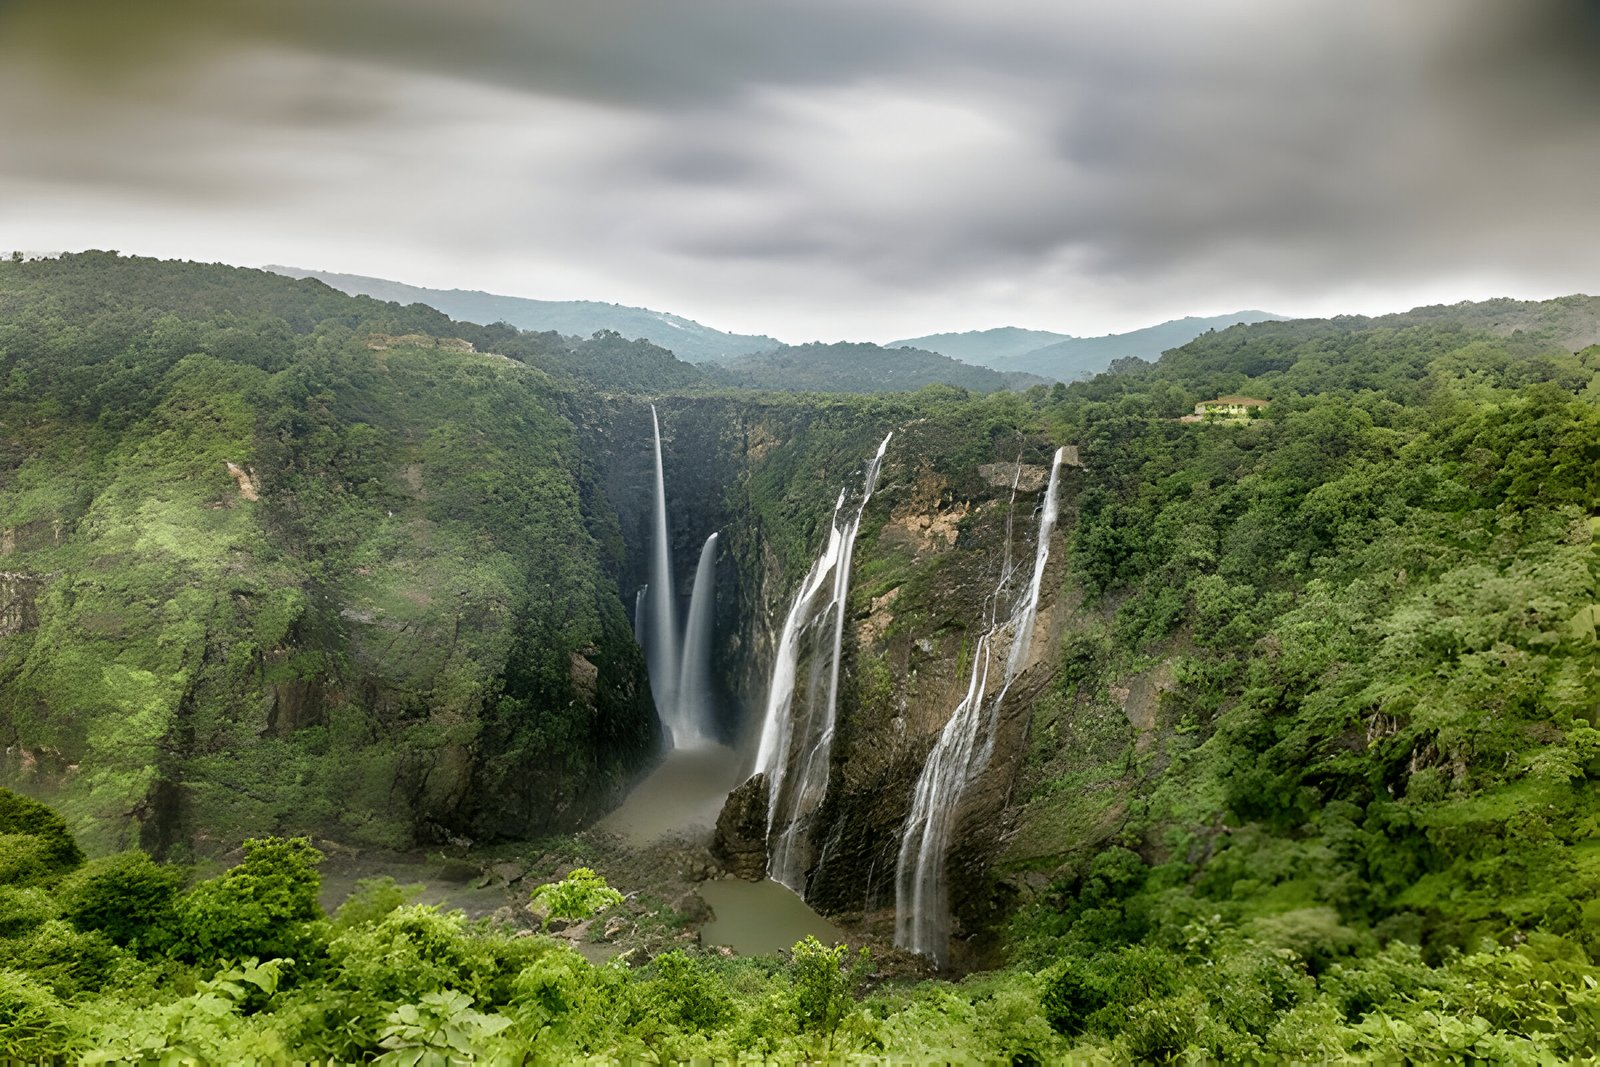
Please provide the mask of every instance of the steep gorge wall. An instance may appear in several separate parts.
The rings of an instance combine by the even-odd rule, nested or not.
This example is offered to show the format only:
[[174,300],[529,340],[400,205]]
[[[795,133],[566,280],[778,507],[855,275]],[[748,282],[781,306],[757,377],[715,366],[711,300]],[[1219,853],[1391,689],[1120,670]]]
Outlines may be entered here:
[[[749,743],[758,727],[778,633],[794,589],[821,543],[837,490],[867,458],[861,443],[878,431],[880,420],[864,418],[850,406],[753,395],[657,398],[675,585],[683,614],[700,550],[709,533],[719,532],[713,676],[719,686],[719,721],[729,744]],[[647,582],[654,487],[650,404],[642,398],[600,398],[574,415],[583,445],[618,523],[624,547],[620,586],[625,601]]]
[[[1013,558],[1031,562],[1039,506],[1055,443],[1034,435],[1005,434],[891,410],[888,418],[851,411],[820,411],[790,402],[765,405],[742,398],[669,398],[659,401],[678,588],[684,589],[701,539],[713,528],[724,533],[719,573],[718,656],[730,738],[758,730],[779,628],[803,573],[821,547],[838,487],[852,484],[882,430],[896,430],[857,545],[845,638],[838,728],[830,786],[810,864],[807,899],[822,912],[855,918],[882,931],[892,930],[896,861],[914,786],[936,738],[965,691],[972,646],[987,625],[984,602],[999,576],[1009,524]],[[1061,520],[1055,534],[1028,665],[1005,700],[994,758],[963,798],[949,860],[958,938],[973,941],[957,964],[982,956],[988,934],[1012,903],[1012,890],[994,874],[1017,818],[1016,782],[1025,769],[1035,696],[1051,682],[1060,637],[1074,615],[1065,550],[1080,471],[1074,449],[1064,473]],[[617,401],[586,425],[629,550],[625,592],[644,580],[651,500],[649,412],[644,403]]]
[[656,743],[643,669],[616,591],[617,530],[601,495],[585,484],[571,428],[539,373],[490,357],[432,350],[372,349],[357,337],[322,357],[338,391],[299,393],[299,368],[275,376],[201,356],[187,358],[160,383],[156,411],[109,438],[91,423],[8,419],[11,468],[0,475],[0,516],[8,575],[0,650],[0,729],[6,782],[56,801],[99,848],[141,844],[159,854],[205,853],[256,833],[311,833],[362,846],[533,835],[571,828],[611,803]]
[[[1011,441],[1000,447],[1014,461],[942,466],[932,443],[911,428],[900,478],[890,479],[883,490],[887,516],[857,550],[863,584],[858,588],[835,774],[824,814],[828,832],[821,842],[806,896],[820,911],[852,917],[886,937],[893,931],[896,870],[912,793],[935,742],[967,690],[977,638],[989,627],[988,601],[1005,558],[1009,527],[1013,563],[1021,562],[1021,585],[1027,580],[1051,446],[1047,441]],[[1055,650],[1072,605],[1064,601],[1065,554],[1061,548],[1070,525],[1075,473],[1068,469],[1062,491],[1062,514],[1042,586],[1041,608],[1023,670],[1000,706],[993,756],[960,798],[947,864],[958,947],[974,934],[990,930],[1005,908],[992,873],[1015,814],[1012,793],[1026,753],[1034,696],[1047,684],[1055,667]],[[1011,489],[1018,450],[1024,461],[1014,504]],[[981,941],[970,951],[957,952],[958,967],[982,951]]]

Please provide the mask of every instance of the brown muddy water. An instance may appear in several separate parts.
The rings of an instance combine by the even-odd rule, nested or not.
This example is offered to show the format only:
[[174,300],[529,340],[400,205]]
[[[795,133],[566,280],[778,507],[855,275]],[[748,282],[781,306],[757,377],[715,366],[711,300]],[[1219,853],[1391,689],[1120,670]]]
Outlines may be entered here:
[[[774,881],[749,882],[728,877],[672,888],[660,883],[657,857],[672,857],[687,847],[703,853],[728,792],[741,783],[748,768],[746,759],[724,745],[675,750],[617,808],[599,821],[593,829],[623,844],[622,850],[602,850],[594,863],[623,893],[693,891],[710,907],[713,916],[698,928],[702,944],[726,947],[741,955],[767,954],[789,949],[808,935],[830,945],[845,938],[840,930],[810,909],[798,895]],[[403,885],[421,885],[414,901],[464,911],[473,919],[509,912],[517,921],[526,921],[525,904],[536,879],[520,879],[514,887],[484,875],[492,868],[527,868],[527,863],[491,864],[486,860],[450,859],[440,855],[366,853],[331,854],[322,869],[322,904],[330,914],[349,896],[359,880],[388,875]],[[619,951],[619,945],[587,943],[580,929],[565,934],[575,948],[597,962]]]
[[[745,759],[725,746],[707,746],[670,752],[659,767],[633,791],[620,807],[599,821],[596,828],[620,836],[635,847],[684,838],[708,841],[728,792],[741,783],[748,772]],[[751,882],[734,877],[701,882],[695,891],[713,911],[713,918],[699,929],[704,944],[726,946],[741,954],[766,954],[788,949],[808,935],[830,944],[843,939],[843,932],[813,911],[800,897],[776,881]]]
[[636,848],[674,838],[709,839],[727,794],[743,780],[743,760],[733,749],[716,744],[701,747],[672,750],[658,767],[634,789],[620,806],[597,822],[594,828],[617,836]]
[[713,918],[700,928],[702,942],[708,945],[725,945],[744,955],[769,954],[788,949],[807,936],[814,936],[824,944],[831,945],[845,939],[842,931],[812,910],[800,897],[781,884],[769,879],[754,883],[731,877],[701,883],[696,892],[713,910]]

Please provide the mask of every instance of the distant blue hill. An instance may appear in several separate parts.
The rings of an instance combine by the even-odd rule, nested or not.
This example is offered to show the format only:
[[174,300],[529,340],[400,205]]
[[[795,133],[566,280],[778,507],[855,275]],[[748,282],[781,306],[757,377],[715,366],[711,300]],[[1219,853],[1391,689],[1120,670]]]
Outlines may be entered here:
[[459,320],[482,324],[505,322],[520,329],[588,338],[600,330],[614,331],[629,340],[642,338],[670,351],[686,362],[725,361],[742,356],[776,351],[781,343],[771,337],[728,333],[670,313],[593,301],[549,301],[500,295],[480,291],[431,289],[378,278],[318,271],[271,264],[264,269],[294,278],[314,278],[342,292],[406,304],[421,303]]
[[1237,324],[1276,320],[1284,317],[1251,309],[1230,314],[1205,317],[1186,317],[1125,333],[1086,338],[1008,327],[989,330],[939,334],[893,342],[888,347],[919,348],[1005,371],[1019,371],[1067,382],[1104,372],[1115,359],[1131,356],[1153,361],[1165,351],[1183,345],[1203,333]]
[[1009,389],[1020,390],[1044,382],[1041,378],[1024,373],[1000,371],[963,362],[938,353],[908,348],[890,348],[867,342],[815,342],[803,345],[786,346],[774,352],[746,357],[717,366],[702,363],[699,368],[716,382],[736,387],[788,391],[877,393],[915,391],[931,384],[945,384],[983,393]]

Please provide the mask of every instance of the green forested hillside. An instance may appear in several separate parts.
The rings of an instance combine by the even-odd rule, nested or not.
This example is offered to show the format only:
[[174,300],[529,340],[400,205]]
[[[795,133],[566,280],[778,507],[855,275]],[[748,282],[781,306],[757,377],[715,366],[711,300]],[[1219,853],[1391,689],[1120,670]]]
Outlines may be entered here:
[[[1075,503],[1071,569],[1095,609],[1067,635],[1053,691],[1036,705],[1027,800],[1005,861],[1017,872],[1068,864],[1016,921],[1023,954],[1042,963],[1068,950],[1084,962],[1057,965],[1087,1031],[1118,1032],[1130,1001],[1116,989],[1147,965],[1128,944],[1247,953],[1249,943],[1289,950],[1328,990],[1293,994],[1275,1006],[1288,1029],[1383,1008],[1334,1044],[1304,1044],[1301,1054],[1397,1046],[1420,1058],[1463,1052],[1503,1019],[1492,1006],[1444,1011],[1436,994],[1408,993],[1399,1007],[1348,992],[1351,981],[1401,989],[1399,944],[1436,964],[1488,944],[1525,947],[1481,975],[1490,986],[1547,960],[1583,973],[1600,946],[1600,732],[1600,654],[1595,635],[1600,525],[1600,346],[1577,353],[1525,337],[1493,338],[1449,324],[1393,328],[1341,321],[1266,325],[1205,336],[1143,372],[1100,378],[1054,406],[1057,434],[1080,441],[1091,475]],[[1226,995],[1198,999],[1166,961],[1142,977],[1147,1012],[1163,1011],[1191,1041],[1227,1016]],[[1198,398],[1238,390],[1272,400],[1264,420],[1200,427],[1170,421]],[[1594,1027],[1596,1003],[1573,989],[1537,1030]]]
[[[787,959],[729,959],[694,946],[598,966],[551,940],[408,903],[404,888],[374,882],[331,919],[316,906],[318,853],[294,839],[253,840],[236,866],[207,879],[121,848],[171,853],[324,824],[355,843],[537,832],[588,812],[651,744],[650,710],[613,576],[625,548],[568,413],[593,407],[595,391],[666,390],[680,365],[602,337],[611,362],[584,363],[566,342],[467,325],[248,271],[89,257],[0,266],[0,633],[4,779],[57,809],[0,791],[0,1047],[19,1057],[368,1058],[801,1057],[1120,1062],[1170,1059],[1571,1062],[1600,1049],[1600,346],[1583,347],[1598,318],[1588,298],[1236,327],[1094,381],[985,396],[943,386],[889,398],[759,398],[767,421],[741,426],[746,458],[722,505],[749,513],[728,539],[781,575],[803,571],[837,487],[888,425],[901,443],[861,533],[852,611],[860,623],[890,588],[904,588],[881,633],[851,625],[832,811],[842,852],[899,781],[873,778],[873,740],[904,730],[903,686],[880,646],[938,636],[957,649],[973,597],[942,584],[999,519],[967,504],[980,465],[1074,443],[1081,462],[1062,501],[1060,581],[1046,595],[1059,643],[1025,681],[1027,730],[997,816],[957,859],[956,931],[989,972],[946,981],[880,945],[873,960],[802,943]],[[884,531],[919,507],[951,515],[951,553],[931,558],[894,548]],[[1181,423],[1196,402],[1233,392],[1269,400],[1259,419]],[[740,393],[707,394],[686,377],[703,422],[740,409]],[[527,866],[553,847],[569,867],[593,845],[503,844]],[[840,899],[870,896],[869,869],[831,874]],[[584,898],[594,885],[576,875],[556,896]]]
[[[607,568],[615,565],[615,521],[596,503],[552,377],[539,370],[451,345],[461,331],[434,312],[354,300],[320,286],[256,272],[91,255],[0,266],[0,421],[5,460],[0,482],[0,537],[8,603],[0,671],[0,719],[11,776],[51,788],[81,834],[100,847],[138,843],[160,855],[201,838],[314,826],[370,844],[572,823],[648,753],[654,727],[636,650]],[[580,657],[599,669],[600,686],[577,684]]]

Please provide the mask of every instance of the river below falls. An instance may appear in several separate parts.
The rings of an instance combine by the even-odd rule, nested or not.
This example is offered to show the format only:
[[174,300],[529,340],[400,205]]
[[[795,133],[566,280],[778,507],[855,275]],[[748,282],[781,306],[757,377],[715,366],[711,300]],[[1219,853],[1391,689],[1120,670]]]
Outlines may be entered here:
[[[693,891],[713,912],[697,929],[703,945],[726,947],[742,955],[769,954],[788,949],[808,935],[830,945],[845,938],[839,929],[816,913],[796,894],[775,881],[749,882],[729,876],[686,885],[661,868],[662,861],[688,848],[703,853],[728,792],[741,782],[748,763],[729,747],[710,745],[674,751],[594,828],[624,847],[601,851],[592,862],[624,892],[662,893]],[[526,921],[526,903],[535,879],[519,879],[511,886],[493,873],[507,867],[515,878],[529,863],[471,857],[450,859],[440,854],[341,850],[328,856],[322,867],[321,904],[330,914],[354,891],[361,880],[386,876],[415,889],[414,902],[464,910],[473,919],[505,914]],[[625,946],[590,942],[574,931],[572,946],[598,963]]]
[[[716,744],[670,751],[659,766],[633,790],[624,803],[597,823],[595,828],[622,837],[630,846],[645,847],[658,842],[685,839],[708,840],[728,793],[742,781],[747,769],[743,758],[731,748]],[[695,890],[715,914],[699,931],[704,944],[726,946],[741,954],[766,954],[788,949],[808,935],[830,944],[844,938],[840,930],[812,910],[797,894],[771,879],[755,882],[729,877],[701,883]]]
[[644,847],[667,839],[688,838],[708,841],[727,795],[741,780],[744,762],[733,749],[717,744],[670,751],[659,766],[630,793],[621,805],[598,821],[595,828],[616,835],[633,847]]

